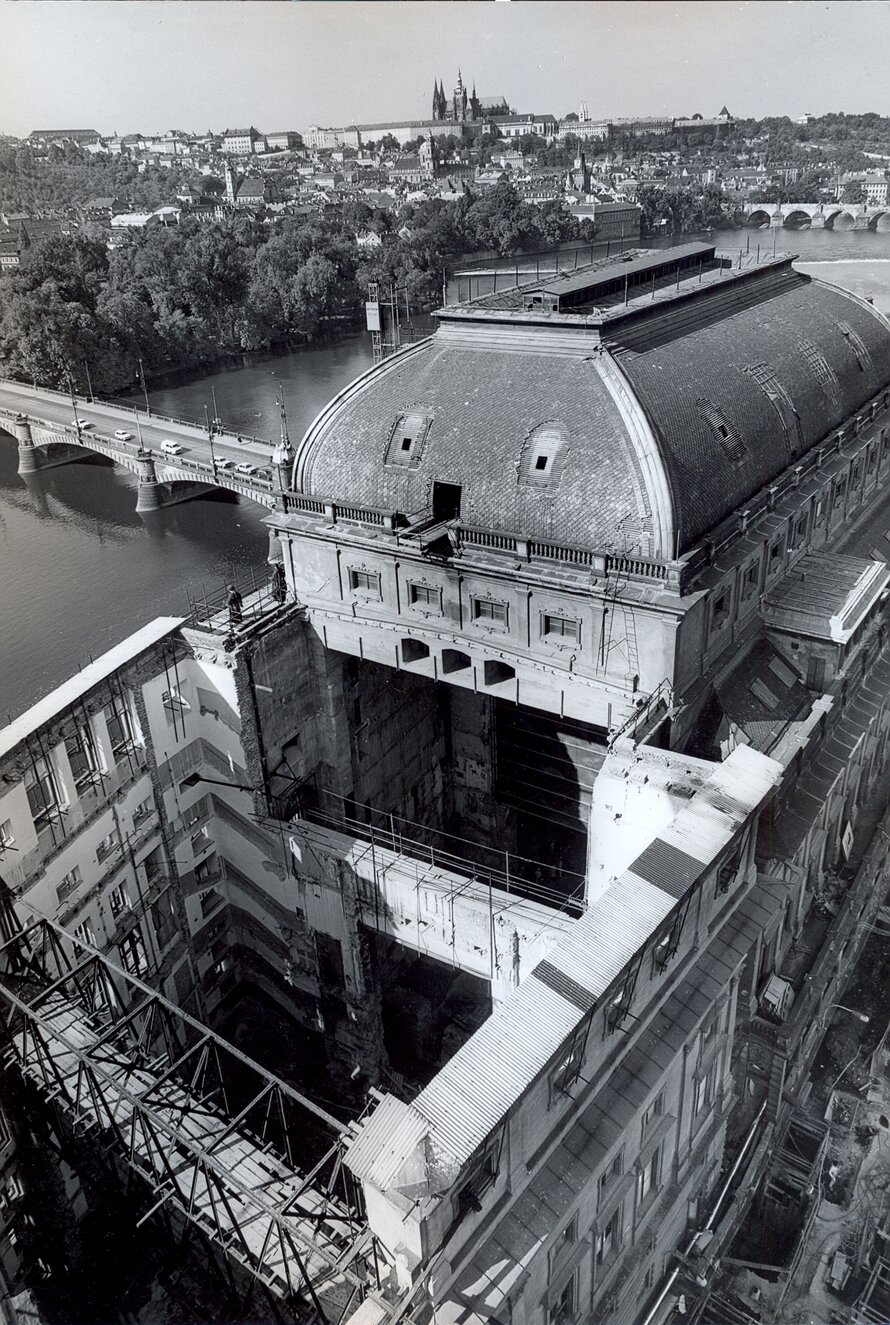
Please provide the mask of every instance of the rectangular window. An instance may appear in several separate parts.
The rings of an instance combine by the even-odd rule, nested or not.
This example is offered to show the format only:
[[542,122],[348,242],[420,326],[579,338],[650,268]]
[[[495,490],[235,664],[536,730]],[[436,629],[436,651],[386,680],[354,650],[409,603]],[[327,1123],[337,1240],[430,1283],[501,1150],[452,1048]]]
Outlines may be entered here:
[[465,1182],[459,1193],[459,1201],[466,1207],[475,1211],[481,1210],[481,1197],[494,1182],[498,1171],[502,1138],[502,1132],[500,1129],[496,1134],[490,1137],[471,1162]]
[[95,938],[93,929],[90,921],[86,920],[73,929],[74,937],[81,942],[95,947]]
[[637,1206],[642,1205],[645,1200],[657,1190],[660,1177],[661,1153],[661,1147],[657,1147],[649,1159],[637,1169]]
[[597,1265],[601,1266],[619,1246],[621,1237],[622,1212],[620,1204],[601,1228],[597,1231],[595,1239],[595,1257]]
[[119,948],[121,964],[125,970],[131,974],[139,975],[147,969],[147,960],[141,930],[137,927],[124,937],[119,944]]
[[75,865],[62,879],[57,886],[57,898],[60,903],[76,889],[83,881],[82,875],[80,867]]
[[142,864],[144,868],[146,883],[151,884],[161,876],[165,871],[165,865],[162,847],[157,847],[143,860]]
[[551,1277],[563,1254],[577,1242],[578,1230],[577,1214],[565,1226],[550,1250],[549,1257],[549,1268]]
[[693,1096],[693,1114],[696,1116],[708,1108],[713,1102],[716,1092],[718,1062],[714,1060],[708,1069],[705,1075],[695,1080]]
[[11,820],[7,820],[0,822],[0,850],[7,849],[13,846],[15,841]]
[[215,854],[211,854],[196,864],[194,873],[197,882],[205,882],[216,878],[219,872],[218,859]]
[[190,840],[192,851],[195,856],[199,855],[211,845],[211,839],[208,827],[205,824],[190,834]]
[[151,817],[153,808],[153,802],[150,797],[136,806],[133,813],[133,820],[134,826],[138,826]]
[[97,860],[100,864],[106,862],[119,852],[121,845],[119,836],[117,830],[115,829],[101,840],[97,846],[96,851]]
[[105,709],[105,716],[112,753],[116,756],[131,750],[134,746],[134,731],[131,716],[124,703],[120,700],[116,700]]
[[577,1270],[567,1281],[556,1300],[550,1308],[548,1314],[548,1325],[573,1325],[577,1318],[578,1302],[577,1282],[578,1277]]
[[350,570],[349,575],[350,588],[354,591],[371,594],[380,595],[380,588],[381,582],[379,573],[374,573],[362,570]]
[[184,713],[190,710],[190,706],[178,690],[173,689],[171,690],[165,690],[162,695],[162,702],[166,710],[175,713]]
[[577,1082],[583,1062],[589,1026],[589,1021],[585,1020],[564,1047],[564,1052],[550,1073],[549,1082],[551,1104],[558,1097],[566,1092]]
[[493,601],[488,599],[474,599],[472,601],[472,612],[474,620],[489,624],[507,625],[508,619],[508,607],[506,603]]
[[621,1175],[623,1166],[623,1156],[620,1151],[600,1175],[597,1182],[597,1209],[602,1207],[604,1197],[610,1189],[615,1179]]
[[200,906],[202,919],[206,919],[216,911],[222,903],[222,898],[215,888],[211,888],[200,894]]
[[729,620],[730,596],[728,589],[723,588],[712,601],[712,613],[711,624],[713,630],[718,630]]
[[62,806],[61,796],[55,773],[45,760],[40,760],[35,767],[27,771],[25,777],[25,787],[35,829],[39,832],[53,822],[58,822]]
[[757,590],[759,582],[759,560],[754,560],[747,565],[744,572],[742,591],[742,595],[744,599],[750,598]]
[[151,908],[151,918],[158,946],[161,950],[168,945],[176,933],[176,920],[169,892],[165,891]]
[[126,884],[122,883],[110,891],[109,898],[110,908],[113,916],[117,917],[130,908],[131,902],[128,890]]
[[441,598],[441,591],[437,588],[415,583],[409,583],[409,600],[411,604],[439,609]]
[[648,1107],[643,1114],[641,1122],[641,1133],[644,1137],[651,1123],[663,1114],[664,1110],[664,1091],[662,1090],[655,1099]]
[[779,568],[783,560],[783,541],[779,539],[770,545],[769,554],[769,568],[771,572]]
[[579,643],[580,635],[580,622],[576,619],[571,619],[556,615],[545,614],[543,618],[543,635],[575,643]]
[[77,726],[73,733],[66,739],[65,746],[68,756],[75,788],[79,791],[90,785],[97,780],[101,772],[98,754],[89,725]]

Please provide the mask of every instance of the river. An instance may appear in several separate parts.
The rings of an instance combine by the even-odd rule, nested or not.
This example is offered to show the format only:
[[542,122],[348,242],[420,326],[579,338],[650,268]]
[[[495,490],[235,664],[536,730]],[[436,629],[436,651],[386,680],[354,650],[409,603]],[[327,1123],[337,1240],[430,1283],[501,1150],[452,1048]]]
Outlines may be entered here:
[[[17,452],[13,440],[0,433],[0,725],[157,614],[187,615],[189,594],[216,587],[230,579],[266,574],[267,534],[262,522],[266,512],[249,501],[205,498],[142,517],[135,514],[136,477],[103,461],[86,460],[23,479],[16,474]],[[247,364],[194,376],[188,381],[149,392],[155,410],[200,422],[213,404],[228,428],[274,439],[279,433],[278,392],[283,385],[291,437],[296,441],[330,397],[373,362],[369,336],[355,333],[332,344],[304,348],[281,357],[253,357]],[[778,247],[800,254],[800,269],[872,297],[879,308],[890,314],[890,233],[810,231],[783,232],[776,234]],[[732,252],[759,243],[772,250],[773,231],[718,232],[718,247]]]

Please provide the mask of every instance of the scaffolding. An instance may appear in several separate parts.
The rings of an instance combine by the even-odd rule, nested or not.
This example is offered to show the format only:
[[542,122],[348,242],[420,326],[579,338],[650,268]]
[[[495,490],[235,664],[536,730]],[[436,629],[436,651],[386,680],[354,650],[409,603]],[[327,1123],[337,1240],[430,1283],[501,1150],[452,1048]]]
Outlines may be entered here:
[[[118,1175],[144,1204],[137,1220],[160,1219],[177,1241],[192,1234],[209,1250],[227,1290],[250,1317],[261,1300],[276,1318],[338,1325],[369,1295],[380,1307],[380,1320],[390,1313],[380,1291],[389,1270],[367,1225],[360,1188],[342,1162],[349,1134],[345,1125],[92,948],[44,917],[18,928],[6,906],[0,928],[0,1019],[5,1041],[5,1061],[51,1105],[68,1135],[95,1139],[93,1149],[114,1159]],[[299,1168],[293,1143],[300,1143]]]

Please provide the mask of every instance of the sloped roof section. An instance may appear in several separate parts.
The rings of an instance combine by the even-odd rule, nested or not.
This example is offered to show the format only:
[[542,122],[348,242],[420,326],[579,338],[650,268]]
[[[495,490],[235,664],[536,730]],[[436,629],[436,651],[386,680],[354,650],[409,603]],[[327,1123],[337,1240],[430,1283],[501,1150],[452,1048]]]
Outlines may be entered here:
[[[618,360],[651,424],[669,477],[677,517],[680,551],[687,550],[701,537],[890,382],[890,329],[884,319],[864,302],[839,289],[790,270],[782,280],[763,284],[763,298],[736,302],[718,287],[707,292],[698,304],[699,318],[683,316],[669,307],[646,321],[604,330],[604,339]],[[720,420],[739,442],[732,455],[720,431]],[[825,390],[823,363],[834,380],[831,391]]]

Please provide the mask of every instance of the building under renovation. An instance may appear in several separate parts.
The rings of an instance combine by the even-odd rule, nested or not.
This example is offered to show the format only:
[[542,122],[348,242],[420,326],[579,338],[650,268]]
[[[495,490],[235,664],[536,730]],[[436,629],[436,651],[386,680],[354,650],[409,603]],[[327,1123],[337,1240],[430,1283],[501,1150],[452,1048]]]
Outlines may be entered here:
[[[727,258],[699,243],[578,269],[440,310],[436,334],[382,361],[329,402],[295,451],[280,451],[269,558],[284,569],[287,600],[257,592],[233,615],[221,599],[147,625],[0,732],[0,872],[6,885],[0,967],[5,1112],[0,1117],[6,1291],[47,1299],[90,1281],[85,1232],[110,1210],[142,1267],[93,1304],[124,1319],[629,1325],[737,1319],[709,1298],[714,1270],[761,1182],[806,1186],[809,1169],[773,1166],[811,1136],[798,1114],[800,1084],[884,893],[890,669],[886,619],[890,568],[890,324],[864,300],[796,272],[788,256]],[[829,924],[815,910],[828,880],[839,898]]]

